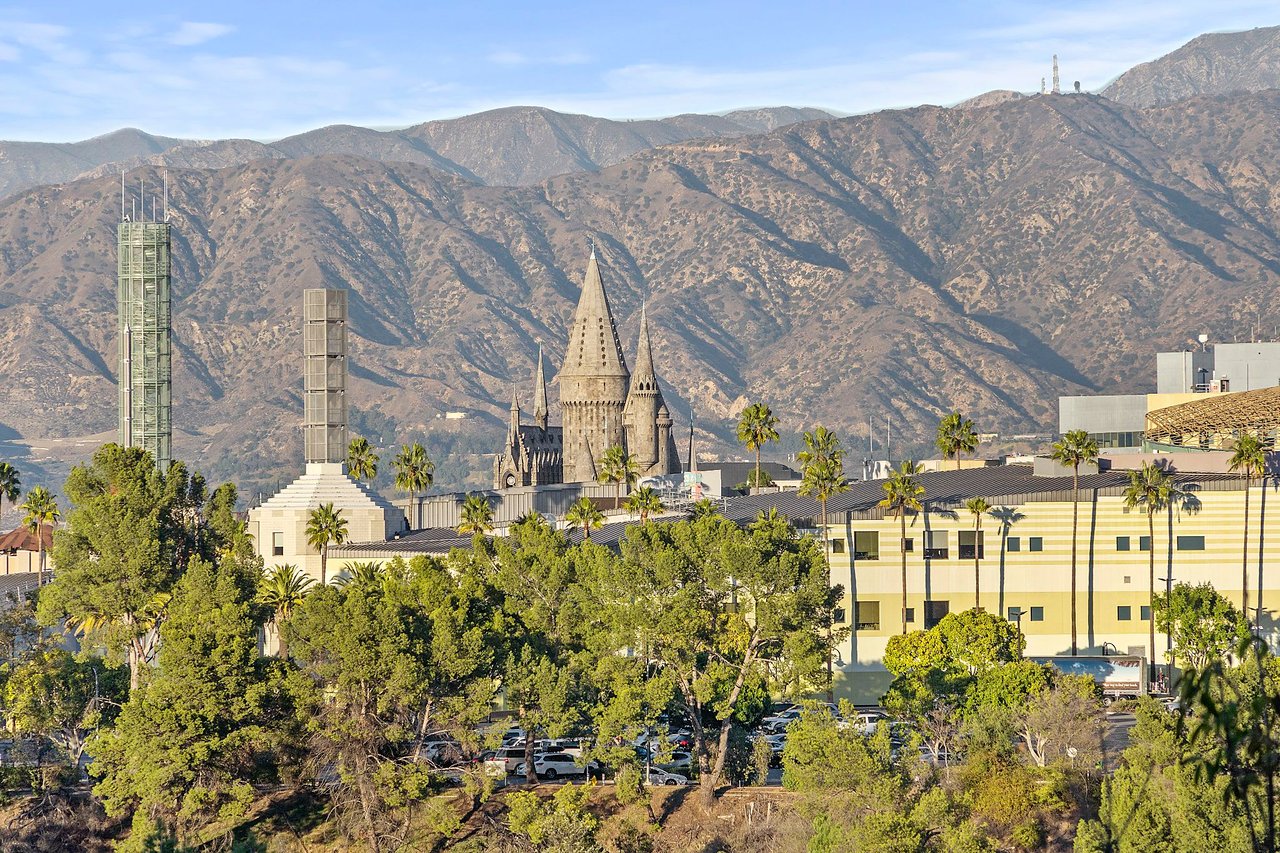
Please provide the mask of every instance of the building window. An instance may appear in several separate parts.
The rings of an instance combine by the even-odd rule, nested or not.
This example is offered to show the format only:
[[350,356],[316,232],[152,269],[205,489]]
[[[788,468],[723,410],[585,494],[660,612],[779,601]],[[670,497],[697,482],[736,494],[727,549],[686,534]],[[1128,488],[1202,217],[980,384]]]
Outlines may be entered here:
[[1140,606],[1140,620],[1146,621],[1151,619],[1151,610],[1149,606],[1145,605]]
[[915,621],[914,607],[909,607],[905,609],[905,617],[904,621],[909,624],[913,624]]
[[948,531],[926,531],[924,535],[924,559],[945,559],[949,558]]
[[1116,536],[1116,551],[1130,551],[1130,536]]
[[834,612],[833,617],[833,621],[839,624],[843,624],[847,621],[846,618],[847,614],[845,608],[837,608]]
[[1006,545],[1006,552],[1021,552],[1021,542],[1020,537],[1011,537],[1013,536],[1007,538]]
[[1151,540],[1150,536],[1140,536],[1139,541],[1139,551],[1151,551]]
[[[880,601],[857,601],[855,605],[856,622],[855,624],[856,630],[865,631],[873,631],[880,630]],[[913,614],[908,607],[908,622],[913,621]]]
[[1035,552],[1039,552],[1043,551],[1043,537],[1029,537],[1029,551]]
[[1117,606],[1117,621],[1131,621],[1131,606]]
[[1030,608],[1030,620],[1033,622],[1040,622],[1044,621],[1044,608],[1041,606],[1034,606]]
[[1012,622],[1018,621],[1022,615],[1022,611],[1020,607],[1008,607],[1008,620]]
[[855,531],[853,535],[854,560],[879,560],[879,531]]
[[902,550],[906,553],[912,553],[914,550],[914,539],[909,537],[902,540]]
[[1205,536],[1180,536],[1176,536],[1176,546],[1178,551],[1201,551],[1205,550]]
[[831,539],[831,552],[837,554],[843,554],[845,551],[845,541],[843,538]]
[[[958,531],[958,555],[960,559],[981,559],[985,557],[984,550],[984,532],[971,531]],[[976,555],[975,554],[975,537],[977,542]]]
[[924,626],[926,630],[936,626],[949,612],[949,600],[927,600],[924,605]]
[[284,555],[284,536],[283,532],[273,532],[272,537],[272,556],[280,556]]

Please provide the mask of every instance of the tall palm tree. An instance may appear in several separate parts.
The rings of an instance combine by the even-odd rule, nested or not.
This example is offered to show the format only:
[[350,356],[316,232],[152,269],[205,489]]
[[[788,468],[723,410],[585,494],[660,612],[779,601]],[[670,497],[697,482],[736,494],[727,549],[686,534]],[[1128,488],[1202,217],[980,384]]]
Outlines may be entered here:
[[755,403],[746,407],[741,414],[737,430],[737,438],[750,451],[755,451],[756,461],[753,484],[758,487],[761,481],[761,449],[766,443],[780,440],[776,427],[780,421],[764,403]]
[[434,463],[428,456],[421,443],[415,442],[410,445],[404,445],[393,461],[393,465],[396,470],[395,486],[409,494],[410,511],[414,516],[411,520],[411,527],[417,529],[420,525],[416,503],[416,496],[430,487],[433,482]]
[[43,486],[36,486],[27,493],[26,500],[19,508],[25,512],[23,523],[36,537],[38,546],[38,557],[42,578],[45,571],[45,551],[43,545],[43,531],[46,526],[51,526],[59,520],[61,516],[56,500],[51,492]]
[[981,527],[983,515],[988,513],[992,508],[988,501],[982,497],[972,497],[965,501],[965,509],[974,517],[974,568],[975,610],[980,610],[980,561],[982,553]]
[[12,506],[16,506],[17,500],[21,492],[21,483],[18,468],[7,462],[0,462],[0,515],[3,515],[3,502],[6,498]]
[[923,471],[920,466],[911,461],[903,461],[899,469],[892,471],[888,480],[883,483],[885,497],[877,504],[888,513],[896,513],[900,521],[901,529],[900,539],[902,600],[901,613],[903,634],[907,634],[907,623],[906,619],[907,599],[906,512],[921,512],[923,508],[921,501],[926,491],[915,478]]
[[1173,483],[1164,469],[1152,462],[1148,462],[1139,470],[1129,471],[1129,483],[1124,493],[1125,506],[1131,509],[1142,507],[1146,512],[1149,531],[1148,541],[1149,565],[1149,660],[1153,673],[1155,665],[1155,624],[1154,613],[1155,581],[1154,566],[1155,562],[1154,545],[1154,515],[1169,507],[1173,494]]
[[1232,472],[1244,474],[1246,481],[1242,564],[1242,610],[1248,623],[1252,624],[1249,608],[1248,550],[1249,546],[1249,519],[1250,491],[1253,480],[1263,478],[1267,471],[1266,452],[1262,443],[1256,435],[1244,434],[1235,441],[1232,455],[1229,460],[1228,469]]
[[625,503],[625,507],[628,512],[639,515],[641,524],[647,523],[649,514],[662,512],[666,509],[658,494],[649,486],[639,488],[629,496]]
[[639,479],[639,467],[634,455],[628,453],[622,445],[618,444],[609,447],[602,456],[599,471],[599,483],[615,483],[615,495],[614,510],[618,509],[621,503],[621,489],[624,482],[629,490],[635,486]]
[[583,531],[584,541],[590,541],[590,532],[593,528],[598,529],[603,525],[604,516],[590,498],[584,496],[577,499],[570,507],[565,516],[565,521],[573,527],[581,527]]
[[1077,610],[1077,578],[1079,475],[1080,465],[1097,462],[1099,448],[1096,441],[1083,430],[1074,430],[1066,433],[1062,439],[1053,445],[1051,458],[1060,464],[1071,466],[1073,474],[1072,503],[1073,503],[1070,569],[1071,573],[1070,594],[1071,628],[1071,655],[1078,655]]
[[843,466],[844,451],[838,437],[823,426],[817,426],[814,430],[803,434],[805,449],[798,454],[797,458],[802,467],[802,483],[798,493],[815,496],[821,507],[821,521],[825,536],[827,516],[827,501],[831,496],[848,490],[849,484],[844,477]]
[[311,511],[305,531],[309,545],[320,550],[321,556],[321,585],[327,584],[327,554],[330,544],[344,545],[348,538],[347,522],[339,510],[335,510],[334,505],[331,501]]
[[365,437],[356,437],[350,441],[347,451],[347,467],[351,476],[358,480],[367,481],[371,484],[378,472],[379,457]]
[[956,470],[960,469],[960,453],[971,453],[976,450],[979,442],[972,420],[965,418],[958,412],[954,411],[941,419],[937,429],[936,445],[946,459],[955,458]]
[[304,598],[314,584],[314,580],[292,564],[282,564],[275,567],[271,573],[264,576],[260,584],[258,597],[259,601],[272,609],[272,624],[278,639],[278,655],[282,658],[288,658],[287,646],[280,628]]
[[456,531],[461,535],[483,536],[493,530],[493,513],[491,505],[488,499],[481,495],[470,495],[464,500],[461,510],[461,519]]

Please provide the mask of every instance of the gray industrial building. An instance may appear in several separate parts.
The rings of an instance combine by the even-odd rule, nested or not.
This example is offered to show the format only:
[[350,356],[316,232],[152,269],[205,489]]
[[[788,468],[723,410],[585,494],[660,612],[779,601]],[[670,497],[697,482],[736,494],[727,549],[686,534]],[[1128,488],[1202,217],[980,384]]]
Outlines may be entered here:
[[1213,343],[1199,350],[1156,353],[1156,392],[1152,394],[1065,396],[1059,398],[1059,433],[1082,429],[1096,439],[1101,449],[1142,448],[1148,412],[1194,399],[1192,395],[1230,393],[1280,386],[1280,342]]

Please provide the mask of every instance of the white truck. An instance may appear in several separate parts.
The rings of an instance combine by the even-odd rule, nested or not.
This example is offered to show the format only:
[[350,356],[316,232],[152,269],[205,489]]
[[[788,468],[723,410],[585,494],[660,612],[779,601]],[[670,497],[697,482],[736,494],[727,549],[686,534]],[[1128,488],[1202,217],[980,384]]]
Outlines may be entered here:
[[1082,656],[1047,656],[1029,658],[1035,662],[1050,665],[1063,674],[1088,675],[1097,683],[1106,701],[1125,698],[1137,698],[1150,692],[1147,661],[1144,656],[1114,655]]

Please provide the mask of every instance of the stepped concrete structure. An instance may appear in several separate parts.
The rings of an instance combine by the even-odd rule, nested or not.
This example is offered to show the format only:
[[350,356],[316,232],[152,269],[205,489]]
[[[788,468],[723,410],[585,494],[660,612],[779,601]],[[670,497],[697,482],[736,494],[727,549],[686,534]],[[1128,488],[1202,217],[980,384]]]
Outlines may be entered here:
[[308,544],[306,530],[311,511],[330,503],[346,522],[347,542],[386,541],[407,528],[405,513],[348,475],[345,464],[346,418],[346,292],[333,289],[311,289],[304,291],[305,422],[304,427],[306,473],[249,513],[249,531],[268,570],[275,566],[291,563],[322,584],[333,580],[335,571],[322,578],[321,552]]
[[513,398],[507,441],[494,462],[494,488],[499,490],[552,484],[596,482],[599,461],[608,448],[619,444],[635,457],[641,477],[680,473],[681,469],[672,429],[673,421],[663,399],[654,364],[646,310],[642,312],[635,375],[629,370],[593,249],[587,264],[579,301],[571,326],[560,378],[561,427],[550,426],[541,351],[535,384],[534,425],[521,424],[518,398]]

